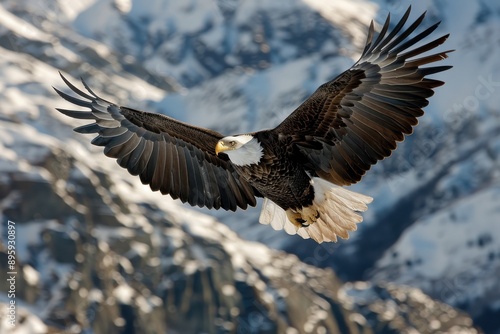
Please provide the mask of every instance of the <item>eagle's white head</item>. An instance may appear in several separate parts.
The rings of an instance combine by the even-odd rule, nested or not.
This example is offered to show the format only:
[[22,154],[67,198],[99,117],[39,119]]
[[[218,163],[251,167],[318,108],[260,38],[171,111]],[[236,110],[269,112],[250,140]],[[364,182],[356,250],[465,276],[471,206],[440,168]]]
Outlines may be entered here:
[[257,139],[251,135],[245,134],[246,135],[229,136],[225,137],[218,141],[215,150],[217,155],[222,152],[228,155],[229,158],[233,164],[240,166],[255,164],[259,163],[263,155],[263,148]]

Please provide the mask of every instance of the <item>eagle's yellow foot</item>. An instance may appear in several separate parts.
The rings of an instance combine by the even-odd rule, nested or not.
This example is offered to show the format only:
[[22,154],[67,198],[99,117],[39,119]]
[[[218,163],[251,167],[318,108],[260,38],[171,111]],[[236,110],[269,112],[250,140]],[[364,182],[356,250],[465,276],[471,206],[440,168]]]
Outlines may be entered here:
[[295,225],[297,229],[301,227],[306,227],[314,223],[318,219],[320,215],[318,211],[311,207],[305,207],[301,211],[297,211],[290,209],[286,210],[287,216],[290,222]]
[[303,219],[307,221],[309,226],[314,223],[315,223],[320,216],[320,213],[312,206],[304,208],[303,207],[301,214]]
[[288,219],[296,228],[297,229],[299,229],[301,227],[308,226],[303,224],[307,222],[302,218],[302,217],[301,213],[291,209],[287,209],[286,212]]

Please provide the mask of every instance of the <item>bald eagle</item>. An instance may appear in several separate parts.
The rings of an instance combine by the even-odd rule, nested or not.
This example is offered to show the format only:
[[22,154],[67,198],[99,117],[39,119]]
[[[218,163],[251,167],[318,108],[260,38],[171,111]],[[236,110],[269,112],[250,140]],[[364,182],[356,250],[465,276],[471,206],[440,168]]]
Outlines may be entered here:
[[224,136],[214,131],[190,125],[161,114],[144,112],[116,104],[101,98],[82,80],[87,93],[74,86],[61,74],[62,79],[78,97],[56,90],[59,95],[71,103],[90,109],[86,111],[56,109],[61,113],[74,118],[94,121],[89,124],[75,128],[76,133],[97,133],[91,144],[104,147],[104,155],[113,158],[132,175],[139,175],[142,182],[152,189],[195,206],[234,211],[256,205],[256,197],[265,198],[259,222],[318,242],[337,241],[337,237],[348,238],[348,231],[354,231],[362,218],[359,213],[365,211],[372,198],[343,188],[359,181],[372,164],[389,156],[406,134],[411,134],[435,88],[445,83],[426,76],[448,70],[451,66],[420,67],[446,58],[452,50],[422,55],[445,42],[449,34],[415,47],[438,27],[439,22],[417,34],[410,36],[424,20],[425,12],[404,30],[411,8],[410,7],[389,33],[390,15],[386,20],[376,38],[373,20],[369,28],[366,44],[359,60],[349,69],[320,87],[293,112],[275,128],[251,133]]

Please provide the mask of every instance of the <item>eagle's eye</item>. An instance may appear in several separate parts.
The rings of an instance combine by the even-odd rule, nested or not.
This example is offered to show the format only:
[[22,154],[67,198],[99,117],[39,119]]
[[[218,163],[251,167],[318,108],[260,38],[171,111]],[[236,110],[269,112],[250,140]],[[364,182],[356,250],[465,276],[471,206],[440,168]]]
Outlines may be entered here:
[[236,145],[236,141],[230,141],[229,144],[232,148],[233,147]]

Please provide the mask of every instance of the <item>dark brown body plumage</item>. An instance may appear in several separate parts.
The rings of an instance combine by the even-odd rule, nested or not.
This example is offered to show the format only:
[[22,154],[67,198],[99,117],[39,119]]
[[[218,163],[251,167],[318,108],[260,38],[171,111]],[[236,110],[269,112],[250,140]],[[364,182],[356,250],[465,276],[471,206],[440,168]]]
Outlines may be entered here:
[[263,157],[258,164],[245,166],[235,166],[236,170],[257,190],[262,197],[268,198],[284,209],[299,209],[305,206],[311,205],[314,198],[314,190],[310,183],[310,174],[308,175],[304,166],[305,159],[298,153],[290,150],[290,146],[273,131],[262,131],[253,134],[263,147],[264,152]]

